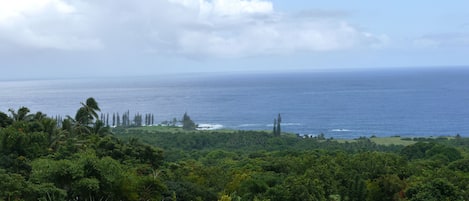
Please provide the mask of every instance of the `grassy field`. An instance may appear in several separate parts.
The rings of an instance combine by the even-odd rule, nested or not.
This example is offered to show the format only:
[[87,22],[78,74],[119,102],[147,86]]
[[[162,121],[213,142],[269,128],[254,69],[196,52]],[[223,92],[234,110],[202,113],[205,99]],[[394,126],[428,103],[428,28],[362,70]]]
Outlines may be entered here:
[[406,146],[409,145],[417,143],[415,142],[417,141],[404,140],[403,141],[401,137],[373,137],[375,138],[370,138],[371,141],[377,144],[382,145],[393,145],[391,144],[398,145],[402,145]]
[[155,131],[160,132],[176,133],[177,132],[184,132],[184,131],[181,127],[165,126],[145,126],[141,127],[134,127],[126,128],[126,130],[137,130],[153,132]]
[[[405,146],[409,145],[417,143],[415,142],[417,141],[405,140],[404,140],[400,137],[373,137],[368,139],[372,140],[371,141],[379,145],[401,145]],[[353,139],[337,139],[338,142],[342,143],[349,142],[354,142],[358,140]]]

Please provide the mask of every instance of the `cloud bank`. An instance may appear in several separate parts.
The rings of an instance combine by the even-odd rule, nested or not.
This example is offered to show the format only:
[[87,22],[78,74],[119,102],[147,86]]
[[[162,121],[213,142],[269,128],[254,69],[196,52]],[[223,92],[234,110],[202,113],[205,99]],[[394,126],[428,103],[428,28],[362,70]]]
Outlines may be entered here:
[[386,43],[388,37],[365,32],[354,26],[339,16],[326,13],[313,11],[299,15],[283,13],[275,10],[272,2],[264,0],[143,0],[136,1],[116,0],[104,0],[100,1],[88,0],[0,0],[0,50],[18,49],[35,50],[52,49],[58,51],[137,52],[148,54],[171,55],[200,58],[235,58],[262,55],[291,54],[297,52],[311,51],[315,52],[336,51],[358,48],[369,48],[380,47]]
[[423,48],[451,48],[455,47],[458,48],[465,47],[469,47],[469,33],[439,33],[441,34],[436,34],[426,35],[418,38],[413,41],[413,43],[416,47]]
[[67,50],[89,49],[101,47],[99,38],[90,34],[93,25],[87,24],[76,13],[80,12],[72,5],[60,0],[22,0],[16,1],[0,0],[0,43],[4,44],[10,44],[10,48],[16,46],[23,48],[49,48]]

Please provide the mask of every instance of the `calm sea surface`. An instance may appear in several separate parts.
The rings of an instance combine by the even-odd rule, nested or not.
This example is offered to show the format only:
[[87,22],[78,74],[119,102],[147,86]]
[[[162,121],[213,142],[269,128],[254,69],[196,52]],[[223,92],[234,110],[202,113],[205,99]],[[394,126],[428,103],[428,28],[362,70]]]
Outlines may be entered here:
[[418,70],[342,72],[291,73],[275,74],[233,74],[179,75],[132,78],[12,81],[0,81],[0,110],[6,113],[9,108],[29,107],[32,112],[41,111],[51,116],[60,115],[73,115],[87,97],[94,97],[99,103],[104,113],[123,112],[128,110],[132,113],[154,113],[157,123],[174,117],[181,118],[184,112],[188,113],[196,123],[222,126],[225,128],[251,130],[271,130],[274,117],[281,113],[283,121],[283,130],[303,134],[315,134],[324,133],[326,137],[343,138],[353,138],[361,136],[389,136],[393,135],[408,136],[427,136],[456,135],[469,136],[469,69],[434,70]]

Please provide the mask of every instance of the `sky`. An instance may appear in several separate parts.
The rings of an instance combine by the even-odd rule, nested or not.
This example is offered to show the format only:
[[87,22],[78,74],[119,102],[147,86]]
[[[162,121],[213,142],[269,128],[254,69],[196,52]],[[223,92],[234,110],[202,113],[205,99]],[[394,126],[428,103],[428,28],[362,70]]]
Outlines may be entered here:
[[383,1],[361,0],[354,1],[276,0],[123,0],[0,0],[0,79],[29,79],[79,77],[155,75],[169,73],[183,73],[273,71],[320,71],[371,68],[410,68],[469,66],[469,0],[440,1],[405,0]]

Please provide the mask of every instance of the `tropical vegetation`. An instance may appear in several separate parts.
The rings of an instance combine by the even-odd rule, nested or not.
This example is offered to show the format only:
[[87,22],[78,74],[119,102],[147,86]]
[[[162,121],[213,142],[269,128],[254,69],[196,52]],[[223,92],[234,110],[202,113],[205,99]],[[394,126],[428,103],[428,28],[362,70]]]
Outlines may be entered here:
[[[196,124],[184,113],[185,128],[174,126],[134,126],[134,121],[112,128],[100,117],[100,107],[93,98],[88,98],[78,109],[75,117],[67,117],[59,121],[40,112],[32,113],[26,107],[8,110],[9,114],[0,112],[0,200],[156,200],[234,200],[279,200],[345,201],[406,200],[410,201],[437,200],[460,201],[469,200],[469,139],[458,136],[450,138],[408,138],[408,145],[381,145],[368,138],[345,141],[338,141],[324,136],[306,137],[280,132],[280,114],[274,131],[234,131],[230,130],[200,131],[194,130]],[[146,114],[144,123],[152,123],[152,115]]]

